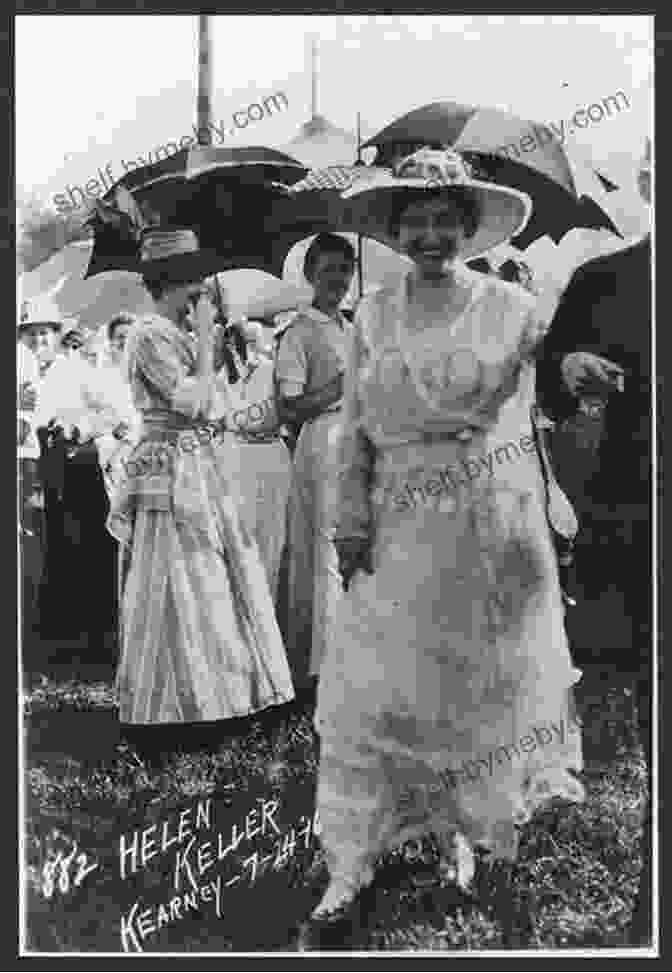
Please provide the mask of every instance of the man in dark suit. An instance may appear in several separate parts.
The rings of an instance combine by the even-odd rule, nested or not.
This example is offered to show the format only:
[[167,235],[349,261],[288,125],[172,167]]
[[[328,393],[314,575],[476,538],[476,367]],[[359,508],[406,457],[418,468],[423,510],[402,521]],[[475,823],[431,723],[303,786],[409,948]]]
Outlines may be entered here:
[[[567,627],[574,659],[590,679],[592,666],[631,684],[636,695],[640,738],[645,755],[650,785],[652,593],[651,562],[651,248],[648,235],[620,251],[587,262],[576,270],[562,297],[537,364],[537,396],[542,409],[558,423],[557,477],[575,503],[581,524],[575,555],[577,593],[581,604],[568,612]],[[642,854],[644,866],[630,934],[631,942],[642,945],[650,941],[650,807],[645,815]],[[640,193],[650,203],[650,149],[647,144],[647,155],[639,174]],[[570,419],[565,432],[560,424]]]

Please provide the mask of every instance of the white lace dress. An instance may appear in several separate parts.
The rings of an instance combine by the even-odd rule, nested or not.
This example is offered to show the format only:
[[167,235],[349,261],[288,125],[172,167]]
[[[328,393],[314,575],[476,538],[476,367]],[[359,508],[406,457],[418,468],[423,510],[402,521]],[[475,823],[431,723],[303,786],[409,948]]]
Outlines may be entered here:
[[529,424],[535,376],[530,353],[542,332],[536,317],[534,298],[515,285],[473,274],[469,304],[449,325],[438,301],[433,315],[412,308],[409,278],[400,289],[385,289],[363,300],[357,315],[354,345],[347,378],[334,509],[337,536],[373,535],[374,575],[358,572],[334,614],[321,673],[316,721],[321,740],[318,804],[333,883],[353,887],[367,881],[373,861],[383,849],[432,830],[449,850],[456,834],[490,848],[497,857],[514,858],[517,848],[517,827],[551,794],[581,800],[584,792],[572,773],[582,767],[579,729],[572,715],[571,687],[580,677],[569,655],[555,557],[543,506],[543,484]]

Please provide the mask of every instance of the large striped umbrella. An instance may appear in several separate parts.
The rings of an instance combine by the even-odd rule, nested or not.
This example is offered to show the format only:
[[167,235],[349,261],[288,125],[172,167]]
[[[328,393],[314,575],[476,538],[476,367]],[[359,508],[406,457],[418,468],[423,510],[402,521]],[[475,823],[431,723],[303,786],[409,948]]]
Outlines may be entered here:
[[594,169],[582,161],[574,150],[570,152],[549,127],[499,109],[443,101],[422,106],[399,118],[364,143],[363,148],[377,148],[375,166],[393,166],[401,159],[423,146],[456,149],[476,169],[480,177],[527,192],[533,198],[534,208],[533,215],[524,232],[513,242],[523,250],[539,237],[547,234],[558,243],[571,228],[606,229],[620,236],[618,230],[598,202],[604,198],[605,187]]

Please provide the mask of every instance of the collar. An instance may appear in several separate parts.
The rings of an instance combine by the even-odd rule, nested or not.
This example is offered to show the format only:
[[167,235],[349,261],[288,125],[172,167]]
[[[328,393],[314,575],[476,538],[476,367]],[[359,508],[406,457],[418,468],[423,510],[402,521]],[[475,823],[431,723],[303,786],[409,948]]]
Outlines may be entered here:
[[[488,281],[488,275],[480,274],[474,271],[465,263],[458,259],[455,263],[455,276],[456,282],[469,284],[473,288],[468,308],[481,293]],[[416,282],[415,270],[412,270],[403,274],[399,283],[394,299],[399,310],[405,313],[414,293]]]

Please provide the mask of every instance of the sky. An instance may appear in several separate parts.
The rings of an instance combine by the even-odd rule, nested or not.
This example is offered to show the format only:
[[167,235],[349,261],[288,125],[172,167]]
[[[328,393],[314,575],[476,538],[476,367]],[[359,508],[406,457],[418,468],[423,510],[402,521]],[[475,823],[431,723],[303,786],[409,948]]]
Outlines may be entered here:
[[[354,131],[357,111],[361,113],[363,135],[370,135],[398,116],[427,102],[445,99],[504,108],[541,122],[570,118],[574,112],[619,91],[626,95],[630,106],[572,135],[609,176],[628,179],[652,126],[653,55],[653,17],[641,16],[441,16],[221,16],[212,17],[214,118],[230,122],[231,113],[283,91],[289,106],[227,137],[227,145],[257,144],[285,148],[310,116],[309,38],[319,38],[318,111],[338,126]],[[39,15],[16,16],[16,169],[18,198],[33,194],[47,202],[70,186],[83,185],[108,164],[115,180],[123,175],[122,161],[144,157],[156,147],[194,132],[197,53],[197,17],[178,15]]]

